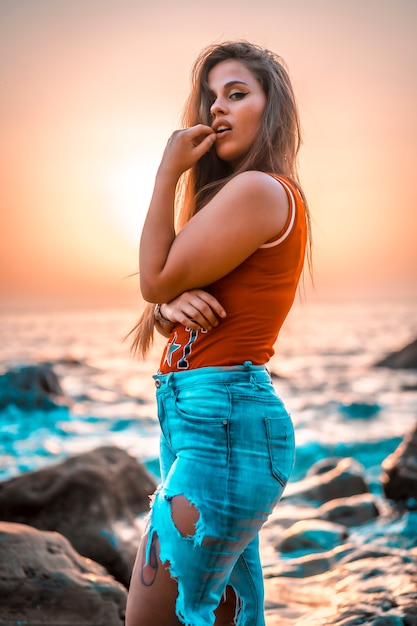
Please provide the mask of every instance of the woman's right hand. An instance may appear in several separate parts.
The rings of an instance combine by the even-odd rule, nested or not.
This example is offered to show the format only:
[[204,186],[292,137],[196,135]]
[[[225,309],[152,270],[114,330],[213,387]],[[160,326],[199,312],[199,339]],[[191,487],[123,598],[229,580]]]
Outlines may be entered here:
[[179,323],[194,330],[203,330],[208,331],[217,326],[219,322],[217,318],[223,318],[227,315],[222,306],[214,296],[207,292],[201,289],[192,289],[181,294],[168,303],[164,303],[160,307],[161,314],[167,319],[175,323]]

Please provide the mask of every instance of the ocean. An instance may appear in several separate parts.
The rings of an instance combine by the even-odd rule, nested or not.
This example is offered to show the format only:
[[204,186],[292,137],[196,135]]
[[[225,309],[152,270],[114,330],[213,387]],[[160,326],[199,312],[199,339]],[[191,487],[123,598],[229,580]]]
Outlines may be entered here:
[[[292,480],[300,480],[314,462],[329,456],[353,456],[364,465],[371,487],[377,492],[379,488],[380,463],[397,445],[415,422],[417,415],[417,370],[393,370],[375,367],[375,363],[391,352],[399,349],[417,337],[416,300],[369,300],[321,302],[315,300],[297,301],[287,319],[275,347],[275,354],[268,365],[276,387],[292,416],[296,430],[297,460]],[[48,411],[22,409],[11,403],[0,411],[0,481],[51,464],[68,456],[103,445],[118,445],[146,464],[151,472],[158,474],[158,427],[152,375],[156,370],[164,339],[158,338],[148,360],[144,362],[132,358],[125,337],[136,320],[134,310],[87,310],[3,311],[0,315],[0,374],[21,366],[46,362],[51,363],[68,401],[67,405]]]

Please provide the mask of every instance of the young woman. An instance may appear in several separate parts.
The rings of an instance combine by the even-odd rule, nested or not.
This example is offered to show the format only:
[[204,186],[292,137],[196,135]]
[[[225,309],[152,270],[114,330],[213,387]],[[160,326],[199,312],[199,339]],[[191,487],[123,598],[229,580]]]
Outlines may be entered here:
[[[294,437],[291,419],[275,391],[265,365],[273,353],[274,342],[292,304],[303,265],[310,230],[308,210],[296,175],[296,158],[300,141],[299,117],[289,77],[280,57],[244,41],[211,46],[201,54],[194,67],[192,92],[185,110],[184,128],[171,136],[162,158],[140,244],[140,282],[143,297],[149,304],[134,330],[134,349],[145,354],[151,342],[154,324],[168,339],[155,380],[161,435],[161,484],[153,499],[147,532],[138,554],[131,581],[126,615],[126,626],[208,626],[215,625],[264,626],[263,579],[258,546],[258,532],[281,496],[294,464]],[[175,206],[179,206],[180,228],[175,225]]]

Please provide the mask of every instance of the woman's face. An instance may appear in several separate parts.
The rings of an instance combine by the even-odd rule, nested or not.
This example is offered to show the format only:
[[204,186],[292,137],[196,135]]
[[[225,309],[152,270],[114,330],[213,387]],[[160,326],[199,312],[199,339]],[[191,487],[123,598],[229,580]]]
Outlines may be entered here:
[[216,131],[217,137],[215,148],[218,157],[230,163],[235,170],[251,148],[259,131],[266,103],[266,96],[261,85],[250,70],[238,60],[231,59],[220,62],[208,72],[208,85],[212,98],[212,104],[210,110],[212,117],[212,127]]

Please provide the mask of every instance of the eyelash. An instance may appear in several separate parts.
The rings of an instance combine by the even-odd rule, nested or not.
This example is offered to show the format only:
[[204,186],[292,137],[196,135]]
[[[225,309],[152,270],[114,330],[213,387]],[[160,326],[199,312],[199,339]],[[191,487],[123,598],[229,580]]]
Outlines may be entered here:
[[235,92],[228,96],[232,99],[242,100],[245,96],[246,98],[247,93],[245,92]]
[[[241,100],[247,96],[248,95],[247,92],[234,92],[228,96],[230,98],[228,99],[237,100]],[[211,107],[212,105],[214,101],[213,100],[210,104]]]

